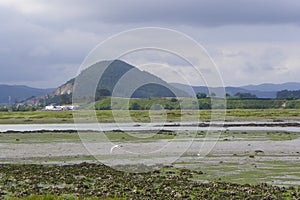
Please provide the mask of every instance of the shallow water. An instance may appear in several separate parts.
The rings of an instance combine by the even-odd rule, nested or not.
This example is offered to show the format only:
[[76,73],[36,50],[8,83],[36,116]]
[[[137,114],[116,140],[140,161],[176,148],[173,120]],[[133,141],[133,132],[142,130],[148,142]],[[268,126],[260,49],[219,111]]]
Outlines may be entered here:
[[[300,132],[300,126],[295,127],[291,126],[283,126],[287,123],[283,122],[227,122],[223,123],[221,122],[217,122],[212,124],[206,123],[200,123],[203,127],[199,127],[199,122],[183,122],[181,123],[166,123],[162,124],[158,123],[125,123],[102,123],[96,124],[92,123],[88,124],[18,124],[0,125],[0,132],[12,131],[30,131],[47,130],[51,131],[58,130],[77,130],[82,131],[86,130],[101,131],[111,131],[115,130],[130,131],[156,131],[160,130],[183,131],[205,131],[209,130],[216,131],[230,130],[247,131],[277,131],[296,132]],[[225,128],[223,125],[230,126]],[[264,126],[270,124],[272,126]]]

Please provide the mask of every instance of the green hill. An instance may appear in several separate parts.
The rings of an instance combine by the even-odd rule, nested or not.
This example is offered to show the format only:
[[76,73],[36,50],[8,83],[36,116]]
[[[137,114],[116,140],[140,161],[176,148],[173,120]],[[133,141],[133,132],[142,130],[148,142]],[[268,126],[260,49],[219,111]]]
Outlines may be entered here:
[[[95,64],[81,72],[77,79],[77,84],[75,88],[76,92],[79,96],[88,96],[95,93],[94,90],[94,86],[97,85],[96,92],[96,98],[99,98],[101,96],[108,96],[112,95],[116,97],[138,98],[161,97],[188,96],[186,93],[170,85],[166,82],[159,78],[147,72],[139,70],[139,69],[127,63],[120,60],[116,60],[112,61],[105,61],[99,62]],[[98,76],[102,74],[101,78]]]
[[[91,102],[100,99],[104,96],[109,96],[130,98],[175,97],[188,97],[189,95],[183,91],[172,86],[161,79],[145,71],[142,71],[135,67],[121,60],[115,60],[113,61],[101,61],[85,69],[75,78],[70,80],[61,86],[52,93],[39,98],[40,99],[35,99],[34,104],[41,104],[45,103],[47,104],[54,103],[61,104],[70,103],[74,93],[77,99],[80,98],[89,99]],[[95,93],[95,99],[92,98]]]

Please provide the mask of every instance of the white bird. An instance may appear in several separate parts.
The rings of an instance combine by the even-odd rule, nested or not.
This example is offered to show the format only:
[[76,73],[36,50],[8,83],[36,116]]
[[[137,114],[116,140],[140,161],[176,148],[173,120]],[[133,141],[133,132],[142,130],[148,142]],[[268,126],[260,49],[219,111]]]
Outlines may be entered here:
[[115,145],[110,149],[110,153],[112,153],[112,151],[116,148],[121,148],[123,146],[121,145]]

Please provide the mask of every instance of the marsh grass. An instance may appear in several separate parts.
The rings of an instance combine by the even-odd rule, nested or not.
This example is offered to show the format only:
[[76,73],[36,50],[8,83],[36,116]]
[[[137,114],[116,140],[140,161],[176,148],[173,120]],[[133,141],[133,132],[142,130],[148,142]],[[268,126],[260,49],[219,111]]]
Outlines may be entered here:
[[[35,132],[29,133],[31,132],[24,133],[8,132],[0,134],[0,143],[21,144],[27,144],[48,143],[80,143],[82,142],[79,135],[76,131],[72,131],[68,132],[66,131],[62,132],[56,131],[49,132],[45,131],[46,132]],[[155,132],[157,131],[137,132],[125,132],[116,130],[111,132],[87,132],[84,134],[89,134],[91,135],[90,139],[101,139],[105,135],[108,140],[112,142],[120,141],[125,142],[143,142],[161,140],[165,140],[165,139],[169,140],[174,138],[177,134],[171,131],[161,131]]]
[[219,136],[219,141],[265,141],[269,140],[274,141],[280,141],[291,140],[296,139],[300,137],[300,133],[296,132],[278,131],[225,131]]
[[[227,110],[225,114],[223,110],[214,110],[213,113],[214,120],[223,120],[226,113],[226,121],[258,120],[271,121],[277,121],[290,119],[299,120],[300,118],[300,109],[264,109],[266,110],[258,109],[235,109],[233,110]],[[36,112],[0,112],[0,124],[43,124],[50,123],[74,123],[73,116],[72,111],[35,111]],[[183,121],[210,121],[212,117],[212,110],[173,110],[159,111],[151,110],[151,118],[162,119],[162,115],[166,115],[166,121],[170,122]],[[150,122],[149,110],[129,110],[130,116],[134,122]],[[104,123],[111,122],[115,122],[114,118],[115,118],[111,110],[98,110],[100,111],[95,111],[98,121]],[[117,112],[119,118],[128,117],[127,112],[129,111],[119,110]],[[82,115],[82,123],[88,123],[91,117]]]
[[69,132],[71,133],[63,132],[36,132],[32,133],[4,133],[0,134],[0,142],[3,143],[24,144],[45,143],[53,143],[51,142],[59,143],[64,142],[62,143],[71,142],[77,142],[75,143],[81,142],[79,137],[77,133],[75,132]]
[[[290,156],[284,155],[278,155],[277,158],[282,160],[261,160],[262,157],[267,157],[270,155],[256,155],[252,158],[249,158],[250,153],[236,156],[239,159],[231,159],[231,161],[226,161],[233,155],[214,155],[216,156],[210,155],[209,157],[213,160],[209,162],[180,162],[174,163],[174,167],[182,168],[186,167],[192,170],[200,170],[204,172],[201,176],[197,175],[193,175],[193,180],[202,182],[211,181],[221,181],[240,184],[251,184],[268,183],[273,185],[286,186],[294,186],[295,182],[300,183],[300,163],[294,159],[287,161],[283,160]],[[296,156],[291,156],[295,158]]]

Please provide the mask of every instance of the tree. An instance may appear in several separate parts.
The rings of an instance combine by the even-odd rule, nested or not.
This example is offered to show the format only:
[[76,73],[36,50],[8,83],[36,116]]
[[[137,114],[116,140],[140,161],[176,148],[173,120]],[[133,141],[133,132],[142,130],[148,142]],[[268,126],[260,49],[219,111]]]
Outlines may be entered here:
[[257,98],[257,96],[250,93],[236,93],[234,96],[240,99],[252,99]]
[[111,92],[107,89],[99,88],[101,89],[97,89],[96,91],[95,98],[96,101],[101,100],[102,96],[103,97],[111,96]]
[[283,90],[278,92],[277,93],[276,97],[279,99],[286,99],[290,100],[295,99],[300,99],[300,90],[292,91],[287,90]]
[[204,93],[197,93],[196,97],[198,98],[196,99],[203,99],[207,97],[208,96]]
[[210,97],[216,97],[216,94],[213,92],[211,92],[210,95]]
[[71,104],[72,103],[72,99],[71,95],[66,94],[62,94],[61,96],[60,94],[60,100],[59,101],[60,105],[67,104]]
[[132,103],[132,105],[130,106],[130,110],[140,110],[141,109],[140,105],[136,102]]
[[172,99],[171,97],[171,102],[177,102],[178,101],[177,98],[173,97]]
[[172,105],[166,104],[164,108],[168,110],[173,110],[174,108]]

